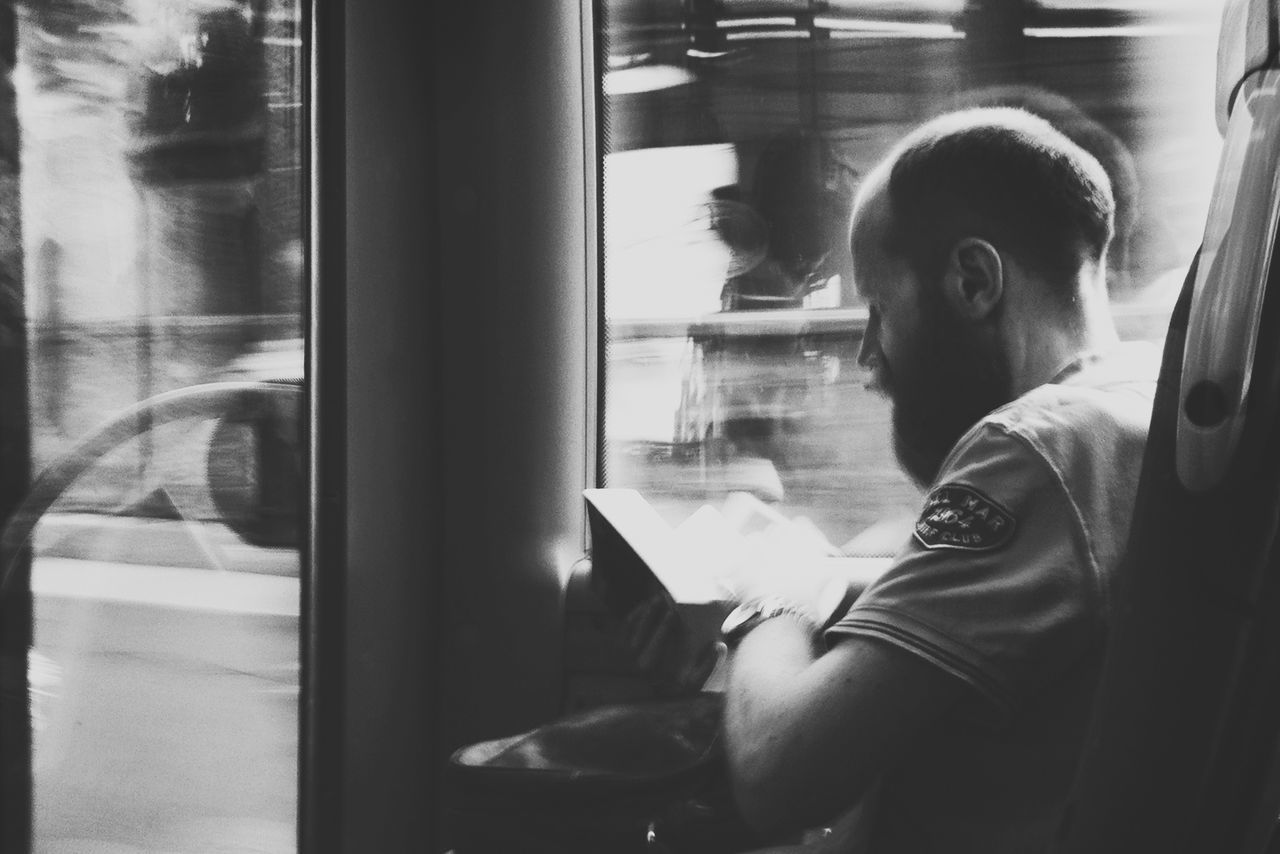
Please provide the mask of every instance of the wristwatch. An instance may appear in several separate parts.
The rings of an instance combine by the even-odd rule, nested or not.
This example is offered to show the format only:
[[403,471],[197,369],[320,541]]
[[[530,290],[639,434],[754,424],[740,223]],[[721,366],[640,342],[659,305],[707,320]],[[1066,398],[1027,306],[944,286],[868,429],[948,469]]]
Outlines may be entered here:
[[791,615],[807,624],[815,633],[819,628],[818,624],[806,610],[784,599],[776,597],[767,597],[742,603],[732,610],[721,625],[721,639],[731,649],[737,646],[748,633],[761,624],[778,616]]
[[840,619],[852,604],[853,592],[845,579],[835,578],[830,581],[819,594],[815,603],[818,614],[782,597],[765,597],[744,602],[732,610],[721,625],[721,639],[732,650],[748,633],[761,624],[775,617],[789,614],[809,625],[814,634],[824,631]]

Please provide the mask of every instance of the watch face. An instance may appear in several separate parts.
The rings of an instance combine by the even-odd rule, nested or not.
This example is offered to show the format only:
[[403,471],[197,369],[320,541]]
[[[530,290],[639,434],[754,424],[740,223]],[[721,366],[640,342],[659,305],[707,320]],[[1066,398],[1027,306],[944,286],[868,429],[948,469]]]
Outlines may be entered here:
[[727,640],[732,639],[752,622],[761,612],[760,604],[756,602],[742,604],[733,609],[726,618],[721,627],[721,634]]

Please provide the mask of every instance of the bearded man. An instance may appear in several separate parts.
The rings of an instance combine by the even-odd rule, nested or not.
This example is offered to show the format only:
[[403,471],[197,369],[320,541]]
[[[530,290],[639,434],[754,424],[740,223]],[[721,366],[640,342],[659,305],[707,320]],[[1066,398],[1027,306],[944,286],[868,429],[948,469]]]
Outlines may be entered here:
[[735,792],[744,815],[761,829],[774,832],[841,823],[820,847],[877,854],[995,854],[1049,851],[1063,813],[1083,743],[1107,633],[1112,586],[1127,535],[1150,415],[1159,355],[1148,345],[1121,345],[1109,311],[1104,270],[1115,210],[1107,175],[1097,161],[1041,119],[1012,109],[977,109],[940,117],[911,133],[863,183],[854,207],[851,240],[856,285],[870,308],[859,360],[892,403],[895,445],[901,464],[927,494],[913,534],[887,571],[843,612],[823,613],[816,604],[782,600],[763,588],[725,621],[730,654],[724,725]]

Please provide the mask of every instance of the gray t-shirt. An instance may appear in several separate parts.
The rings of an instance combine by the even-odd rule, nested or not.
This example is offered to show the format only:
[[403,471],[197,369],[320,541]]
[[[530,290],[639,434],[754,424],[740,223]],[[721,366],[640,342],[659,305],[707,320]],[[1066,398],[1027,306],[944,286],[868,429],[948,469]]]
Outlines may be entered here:
[[898,765],[887,772],[860,813],[868,854],[1006,854],[1044,851],[1049,847],[1070,789],[1085,734],[1111,612],[1111,588],[1127,538],[1151,411],[1160,354],[1150,345],[1126,344],[1104,353],[1083,356],[1050,381],[986,417],[959,441],[942,468],[911,538],[890,567],[827,633],[829,644],[849,636],[872,637],[911,652],[966,683],[973,691],[944,727],[924,737]]

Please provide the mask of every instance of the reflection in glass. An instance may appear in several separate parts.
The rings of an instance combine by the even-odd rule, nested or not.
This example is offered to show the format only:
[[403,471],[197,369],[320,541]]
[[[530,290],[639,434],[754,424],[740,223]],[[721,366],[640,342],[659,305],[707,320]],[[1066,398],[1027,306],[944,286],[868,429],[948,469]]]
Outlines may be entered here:
[[43,472],[27,501],[40,517],[18,515],[5,533],[7,555],[29,531],[36,630],[28,668],[34,738],[34,835],[36,851],[293,851],[297,785],[299,402],[302,373],[302,46],[296,0],[70,0],[19,5],[15,80],[22,145],[22,212],[28,328],[33,472]]

